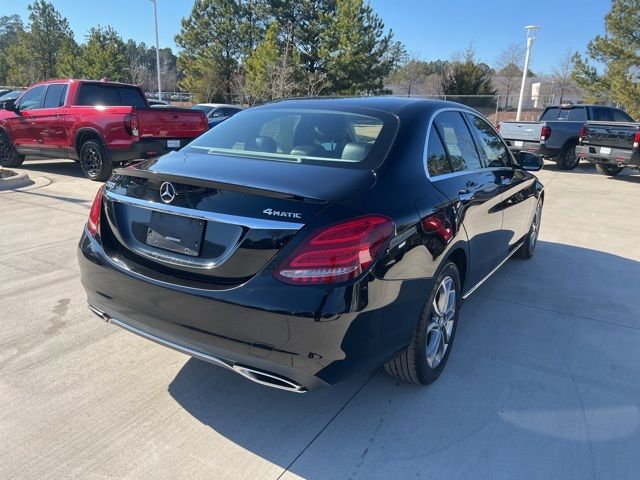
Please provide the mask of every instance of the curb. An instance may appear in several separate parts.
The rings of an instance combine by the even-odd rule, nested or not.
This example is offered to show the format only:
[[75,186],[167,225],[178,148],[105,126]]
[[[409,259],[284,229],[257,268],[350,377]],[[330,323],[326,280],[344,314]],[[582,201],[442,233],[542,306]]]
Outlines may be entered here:
[[0,191],[10,190],[19,188],[31,185],[34,183],[29,177],[26,173],[18,173],[18,174],[8,178],[0,179]]

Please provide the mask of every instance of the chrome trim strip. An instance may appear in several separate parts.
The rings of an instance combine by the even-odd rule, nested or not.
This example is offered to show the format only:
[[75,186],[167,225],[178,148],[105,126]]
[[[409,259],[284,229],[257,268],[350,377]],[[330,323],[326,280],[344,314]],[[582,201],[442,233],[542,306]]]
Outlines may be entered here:
[[513,250],[494,268],[482,279],[474,286],[464,294],[462,298],[465,299],[468,297],[478,288],[493,274],[508,260],[509,260],[514,253],[521,247],[524,242],[525,241],[521,241],[515,248],[514,246]]
[[[120,327],[130,332],[159,344],[190,356],[228,369],[256,383],[273,388],[296,393],[306,393],[307,391],[304,386],[297,384],[290,380],[270,373],[244,366],[231,364],[217,357],[190,348],[165,339],[139,329],[106,314],[92,305],[88,305],[90,310],[104,320]],[[251,373],[275,379],[279,382],[291,385],[291,388],[269,383],[252,376]]]
[[[452,111],[471,114],[478,117],[487,122],[487,123],[501,139],[505,148],[510,151],[504,140],[487,119],[477,112],[473,111],[470,107],[468,109],[456,107],[445,107],[433,111],[427,127],[422,156],[423,167],[428,180],[435,182],[462,175],[467,174],[486,171],[511,170],[516,166],[508,167],[509,166],[496,167],[484,167],[457,171],[432,177],[430,176],[427,163],[428,143],[434,121],[438,114],[448,111]],[[472,135],[475,144],[475,139],[472,132],[468,132]],[[481,163],[484,161],[480,158]],[[483,155],[479,152],[481,156]]]
[[111,192],[105,190],[104,194],[108,198],[117,202],[151,210],[160,211],[188,217],[223,223],[245,226],[252,229],[258,229],[299,230],[305,225],[301,223],[286,222],[278,220],[264,219],[226,214],[214,212],[195,210],[177,206],[164,204],[147,200],[138,199]]

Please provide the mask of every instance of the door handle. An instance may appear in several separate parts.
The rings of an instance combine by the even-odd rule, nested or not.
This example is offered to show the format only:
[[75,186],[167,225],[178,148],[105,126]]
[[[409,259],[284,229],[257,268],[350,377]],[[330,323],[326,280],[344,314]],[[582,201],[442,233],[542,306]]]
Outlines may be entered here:
[[55,115],[57,118],[64,117],[64,114],[62,113],[56,113]]
[[474,193],[468,190],[460,190],[458,193],[458,198],[459,200],[464,202],[472,200]]

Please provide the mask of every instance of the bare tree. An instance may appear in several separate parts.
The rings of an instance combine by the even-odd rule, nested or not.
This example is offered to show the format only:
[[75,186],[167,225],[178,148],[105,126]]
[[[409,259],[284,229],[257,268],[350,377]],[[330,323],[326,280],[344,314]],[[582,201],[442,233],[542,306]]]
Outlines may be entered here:
[[405,63],[397,72],[398,82],[406,93],[407,97],[409,97],[413,94],[420,94],[419,88],[421,84],[423,84],[426,77],[424,70],[424,63],[421,59],[419,53],[412,53],[407,56]]
[[514,42],[507,46],[499,55],[495,62],[495,66],[498,82],[498,93],[506,96],[504,105],[505,109],[509,104],[509,96],[518,92],[518,82],[521,77],[525,54],[525,49],[518,43]]
[[572,87],[571,76],[574,66],[574,58],[575,52],[568,48],[564,55],[562,56],[558,65],[552,72],[553,84],[552,95],[559,95],[559,104],[562,104],[564,95],[568,88]]

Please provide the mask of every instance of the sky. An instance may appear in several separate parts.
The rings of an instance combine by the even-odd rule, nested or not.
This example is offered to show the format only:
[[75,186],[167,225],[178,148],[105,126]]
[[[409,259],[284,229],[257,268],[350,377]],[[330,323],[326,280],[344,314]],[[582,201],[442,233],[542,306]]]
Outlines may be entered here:
[[[604,16],[610,8],[610,0],[497,0],[489,1],[459,0],[455,1],[437,0],[369,0],[387,28],[393,29],[395,39],[403,42],[410,53],[419,55],[423,60],[448,59],[472,43],[480,60],[490,65],[494,65],[500,51],[513,42],[525,43],[524,25],[535,24],[542,26],[534,44],[530,67],[535,73],[551,73],[569,49],[584,52],[589,41],[597,35],[604,33]],[[53,5],[68,19],[77,40],[83,41],[88,29],[97,24],[111,25],[126,39],[131,38],[151,45],[155,43],[151,0],[52,0]],[[194,0],[157,0],[158,8],[160,46],[175,48],[174,37],[179,31],[181,18],[188,15]],[[28,0],[0,0],[0,15],[19,13],[26,21]]]

